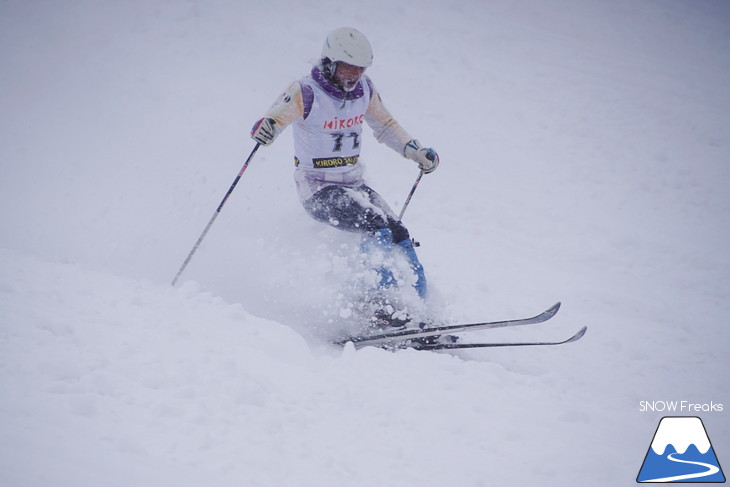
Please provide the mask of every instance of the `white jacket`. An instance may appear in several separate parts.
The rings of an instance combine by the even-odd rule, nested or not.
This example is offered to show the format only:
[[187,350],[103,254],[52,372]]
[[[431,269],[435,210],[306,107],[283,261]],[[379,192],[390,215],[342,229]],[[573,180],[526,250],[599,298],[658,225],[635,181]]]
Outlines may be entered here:
[[332,184],[358,186],[363,183],[363,168],[359,158],[363,121],[372,128],[377,141],[385,144],[403,155],[406,144],[413,139],[398,123],[384,106],[380,96],[370,79],[365,75],[350,92],[343,91],[328,81],[318,68],[314,67],[309,75],[291,84],[272,106],[264,116],[275,120],[278,133],[291,123],[293,127],[296,171],[295,176],[300,197],[304,201],[325,186]]

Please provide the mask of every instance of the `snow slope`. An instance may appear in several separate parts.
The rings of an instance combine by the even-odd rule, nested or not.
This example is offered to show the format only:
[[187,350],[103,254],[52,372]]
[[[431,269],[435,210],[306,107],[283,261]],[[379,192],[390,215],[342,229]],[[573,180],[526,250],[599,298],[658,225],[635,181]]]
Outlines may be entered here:
[[[0,484],[12,486],[221,485],[613,485],[633,483],[663,411],[640,412],[640,401],[678,400],[725,404],[725,412],[679,412],[702,417],[721,465],[730,451],[727,343],[730,287],[730,98],[730,8],[725,1],[633,0],[442,2],[336,2],[134,1],[8,2],[0,3],[0,350]],[[413,135],[440,151],[442,166],[422,181],[405,216],[434,290],[432,311],[448,321],[513,318],[536,313],[560,299],[560,314],[546,326],[478,333],[484,339],[566,338],[584,324],[590,327],[584,340],[561,348],[489,350],[447,354],[330,348],[323,340],[346,314],[350,257],[358,241],[310,220],[300,207],[293,189],[290,132],[257,155],[176,289],[168,284],[254,145],[246,135],[251,124],[288,83],[307,72],[327,30],[343,25],[359,27],[373,42],[376,62],[369,71],[391,111]],[[363,152],[372,185],[399,210],[418,170],[367,135]]]

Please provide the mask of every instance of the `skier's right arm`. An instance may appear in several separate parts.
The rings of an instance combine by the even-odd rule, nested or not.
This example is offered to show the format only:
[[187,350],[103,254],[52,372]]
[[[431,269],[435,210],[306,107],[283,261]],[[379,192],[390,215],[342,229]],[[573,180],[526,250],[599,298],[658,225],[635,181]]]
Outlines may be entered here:
[[286,126],[295,121],[303,117],[304,109],[304,104],[300,82],[294,82],[280,95],[264,116],[255,123],[251,131],[251,137],[259,143],[263,145],[270,145]]

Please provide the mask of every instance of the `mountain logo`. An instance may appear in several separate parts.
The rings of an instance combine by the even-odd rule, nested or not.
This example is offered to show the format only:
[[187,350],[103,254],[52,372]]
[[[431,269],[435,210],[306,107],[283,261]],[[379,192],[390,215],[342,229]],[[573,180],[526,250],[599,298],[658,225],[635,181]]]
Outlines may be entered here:
[[660,421],[637,478],[637,483],[678,482],[705,483],[724,483],[726,480],[706,431],[704,425],[699,417],[664,417]]

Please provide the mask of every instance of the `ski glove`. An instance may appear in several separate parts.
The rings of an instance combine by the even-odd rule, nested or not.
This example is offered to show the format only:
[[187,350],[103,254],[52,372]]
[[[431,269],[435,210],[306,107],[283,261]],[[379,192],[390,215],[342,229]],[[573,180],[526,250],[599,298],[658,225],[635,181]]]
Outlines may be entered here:
[[414,139],[407,143],[404,149],[404,155],[418,164],[420,169],[426,174],[433,172],[439,166],[439,157],[435,150],[431,148],[422,148],[417,140]]
[[278,134],[278,132],[275,126],[276,124],[275,120],[271,118],[262,118],[256,122],[251,131],[251,137],[262,145],[269,145],[273,143]]

